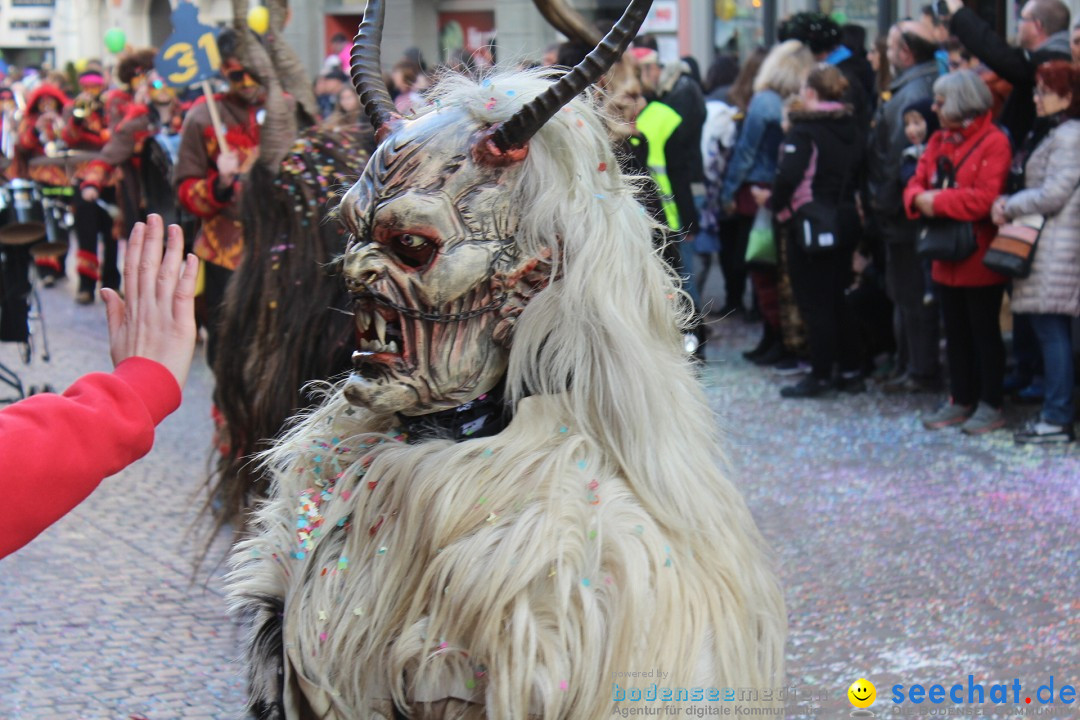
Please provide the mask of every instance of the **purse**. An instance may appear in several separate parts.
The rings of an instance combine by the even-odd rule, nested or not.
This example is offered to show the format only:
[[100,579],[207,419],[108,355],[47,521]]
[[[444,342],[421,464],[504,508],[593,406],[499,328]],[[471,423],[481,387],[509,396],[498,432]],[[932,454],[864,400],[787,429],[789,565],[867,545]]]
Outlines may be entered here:
[[794,224],[793,230],[801,248],[809,255],[815,255],[834,250],[840,245],[840,203],[844,197],[848,184],[848,175],[845,173],[841,186],[837,205],[832,206],[814,199],[805,203],[792,213]]
[[777,250],[772,223],[772,213],[764,207],[760,207],[756,212],[754,223],[750,232],[745,259],[748,264],[777,265]]
[[984,265],[993,271],[1011,278],[1023,279],[1029,276],[1038,240],[1046,220],[1042,215],[1032,214],[1015,218],[1012,222],[1001,226],[983,258]]
[[[944,218],[929,218],[920,222],[916,241],[916,251],[919,256],[925,259],[953,262],[965,260],[976,252],[978,247],[973,228],[970,222]],[[954,183],[958,170],[987,136],[983,135],[954,167],[947,158],[939,157],[938,175],[942,184],[942,189],[947,189]]]
[[916,240],[916,251],[919,256],[925,259],[954,262],[965,260],[977,251],[977,243],[971,223],[942,218],[934,218],[921,222]]

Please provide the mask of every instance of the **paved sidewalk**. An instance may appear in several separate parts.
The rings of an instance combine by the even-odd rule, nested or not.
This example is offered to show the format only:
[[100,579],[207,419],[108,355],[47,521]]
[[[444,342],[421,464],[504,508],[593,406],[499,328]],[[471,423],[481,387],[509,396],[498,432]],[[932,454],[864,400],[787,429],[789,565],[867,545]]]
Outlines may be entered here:
[[[848,717],[846,686],[862,675],[878,685],[877,716],[887,716],[892,684],[967,682],[969,673],[986,686],[1019,678],[1026,689],[1047,683],[1080,685],[1080,448],[1018,449],[1005,431],[974,440],[949,431],[922,431],[917,415],[934,407],[933,397],[888,398],[875,392],[836,400],[780,401],[780,379],[741,360],[737,351],[753,344],[752,330],[735,319],[718,323],[705,376],[740,483],[780,565],[789,610],[788,683],[800,691],[789,705],[789,717]],[[0,564],[0,720],[124,720],[133,714],[156,720],[241,717],[244,697],[237,626],[226,617],[219,573],[192,581],[193,539],[188,535],[210,451],[209,374],[200,357],[195,364],[182,408],[162,425],[151,455],[106,482],[90,499],[38,539]],[[109,369],[103,306],[75,307],[68,282],[44,294],[54,358],[49,366],[37,360],[25,372],[28,382],[65,387],[83,372]],[[15,346],[0,345],[0,362],[17,363]],[[1059,705],[1047,717],[1077,717]],[[1015,714],[1012,704],[995,709],[1000,716]],[[220,538],[213,552],[223,555],[228,539]],[[1015,424],[1027,411],[1009,410]]]

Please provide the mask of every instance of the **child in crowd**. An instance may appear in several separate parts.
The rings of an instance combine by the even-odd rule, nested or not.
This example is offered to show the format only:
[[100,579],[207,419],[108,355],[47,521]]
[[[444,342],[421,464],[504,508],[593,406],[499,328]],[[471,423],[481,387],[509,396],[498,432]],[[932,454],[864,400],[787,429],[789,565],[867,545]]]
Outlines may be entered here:
[[[939,127],[938,117],[932,109],[931,99],[924,99],[906,108],[902,115],[906,139],[910,143],[903,151],[901,157],[900,175],[901,183],[906,186],[909,180],[914,176],[919,160],[925,151],[928,139]],[[936,301],[931,280],[931,260],[922,260],[923,271],[927,290],[923,298],[924,304],[929,305]]]

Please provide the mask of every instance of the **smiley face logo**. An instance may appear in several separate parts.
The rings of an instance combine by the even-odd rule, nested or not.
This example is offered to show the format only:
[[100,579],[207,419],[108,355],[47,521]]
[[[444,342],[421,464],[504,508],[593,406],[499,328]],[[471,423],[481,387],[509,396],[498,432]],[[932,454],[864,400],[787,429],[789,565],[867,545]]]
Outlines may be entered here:
[[873,684],[864,678],[859,678],[848,688],[848,696],[849,700],[854,707],[862,709],[870,706],[876,701],[876,689]]

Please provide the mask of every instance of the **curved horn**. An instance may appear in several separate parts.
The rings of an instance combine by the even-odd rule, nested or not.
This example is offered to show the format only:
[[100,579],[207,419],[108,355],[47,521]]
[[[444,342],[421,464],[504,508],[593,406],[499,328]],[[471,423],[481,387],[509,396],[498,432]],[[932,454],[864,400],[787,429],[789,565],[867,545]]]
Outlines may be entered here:
[[620,19],[594,50],[587,55],[584,60],[523,107],[508,120],[496,128],[490,138],[499,154],[505,154],[514,149],[522,148],[539,129],[565,105],[597,80],[621,57],[643,22],[653,0],[632,0]]
[[354,86],[366,113],[374,126],[376,133],[398,116],[382,77],[380,44],[385,14],[384,0],[368,0],[363,17],[350,54],[351,76]]
[[549,24],[575,42],[596,47],[602,40],[601,35],[587,23],[577,10],[567,4],[565,0],[534,0],[534,5]]

